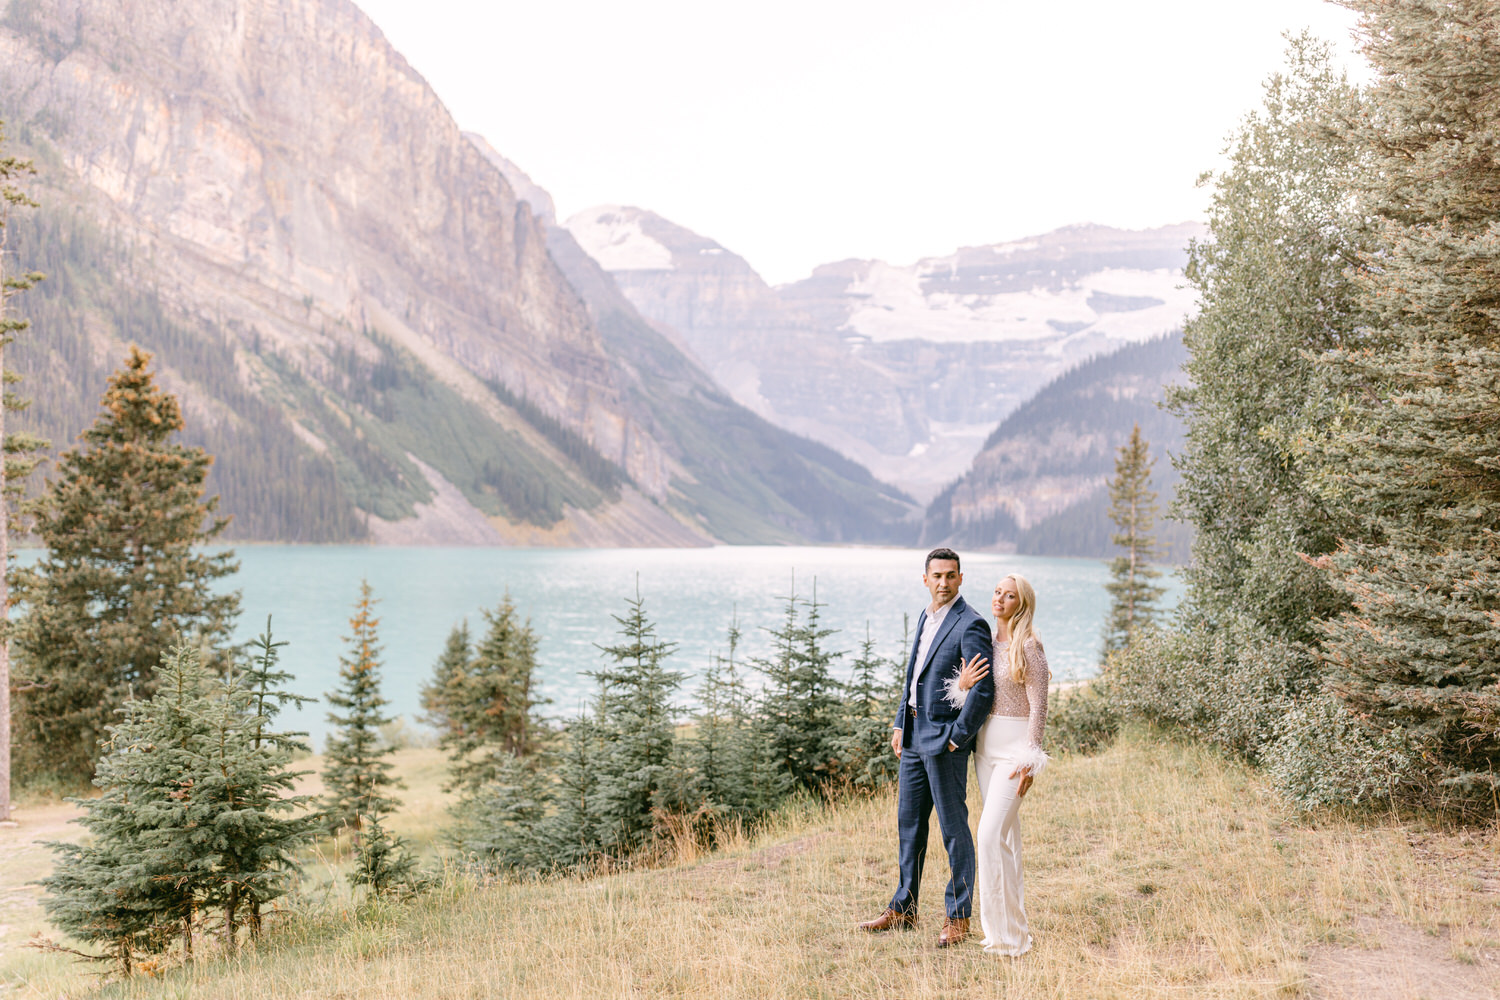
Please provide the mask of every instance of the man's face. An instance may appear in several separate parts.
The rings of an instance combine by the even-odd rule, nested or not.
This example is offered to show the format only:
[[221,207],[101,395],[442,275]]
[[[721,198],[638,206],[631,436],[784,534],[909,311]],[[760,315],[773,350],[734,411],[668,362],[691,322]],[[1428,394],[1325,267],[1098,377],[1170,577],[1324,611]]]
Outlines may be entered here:
[[928,588],[934,606],[942,606],[956,597],[962,582],[962,575],[959,571],[959,564],[956,560],[942,559],[932,559],[923,576],[924,585]]

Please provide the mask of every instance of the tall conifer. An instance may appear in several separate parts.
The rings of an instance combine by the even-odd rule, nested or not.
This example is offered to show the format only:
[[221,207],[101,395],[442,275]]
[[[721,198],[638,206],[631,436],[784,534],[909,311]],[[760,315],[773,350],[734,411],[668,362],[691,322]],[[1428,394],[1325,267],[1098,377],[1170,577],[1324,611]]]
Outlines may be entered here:
[[1362,48],[1378,74],[1358,106],[1342,120],[1341,137],[1364,158],[1354,180],[1360,206],[1373,221],[1370,248],[1356,277],[1367,317],[1356,342],[1326,357],[1326,371],[1343,404],[1322,443],[1324,495],[1350,513],[1351,529],[1342,547],[1322,563],[1354,607],[1324,623],[1324,651],[1334,691],[1356,717],[1384,736],[1401,733],[1423,763],[1423,772],[1397,795],[1491,810],[1500,759],[1500,732],[1474,732],[1464,719],[1488,700],[1500,709],[1500,358],[1500,158],[1500,10],[1491,0],[1349,0],[1344,5],[1360,13]]
[[1111,581],[1104,586],[1111,597],[1111,606],[1104,633],[1104,656],[1128,647],[1139,630],[1154,623],[1158,614],[1157,603],[1166,589],[1154,583],[1161,573],[1151,564],[1157,554],[1154,533],[1157,494],[1151,489],[1151,470],[1155,460],[1149,455],[1149,443],[1143,440],[1137,423],[1128,442],[1119,449],[1115,475],[1107,484],[1111,501],[1109,516],[1118,529],[1110,541],[1125,550],[1110,563]]
[[781,626],[767,629],[774,641],[772,656],[751,661],[767,679],[761,695],[759,726],[779,773],[777,795],[795,787],[818,788],[828,779],[837,734],[838,684],[831,675],[832,664],[843,654],[829,651],[824,641],[837,631],[822,625],[821,604],[817,601],[815,587],[812,601],[796,596],[795,591],[785,599],[785,610]]
[[599,770],[600,813],[607,848],[626,854],[642,845],[654,830],[653,810],[660,806],[663,789],[667,787],[674,740],[672,695],[681,682],[681,674],[665,669],[664,662],[677,645],[660,640],[644,608],[644,599],[638,594],[627,602],[626,614],[614,616],[620,639],[613,645],[597,647],[610,663],[591,674],[599,684],[597,727],[602,743]]
[[380,711],[390,703],[381,695],[380,653],[372,587],[364,580],[350,621],[351,633],[346,639],[349,654],[340,658],[340,688],[324,696],[333,709],[326,717],[336,728],[328,738],[323,775],[325,792],[321,803],[325,820],[331,829],[349,828],[357,845],[363,817],[383,816],[397,809],[400,802],[388,793],[404,786],[392,774],[393,766],[386,758],[395,750],[381,739],[380,728],[394,719]]
[[[21,377],[4,366],[4,350],[30,323],[10,313],[10,298],[30,288],[45,277],[39,271],[12,273],[8,225],[13,208],[38,207],[19,185],[36,172],[30,160],[0,155],[0,383],[4,383],[0,401],[0,518],[0,822],[10,819],[11,765],[11,690],[9,596],[9,538],[12,527],[12,505],[20,499],[23,481],[37,465],[36,452],[46,445],[32,435],[7,430],[7,414],[24,409],[28,402],[7,388]],[[4,125],[0,121],[0,154],[5,142]]]
[[[150,697],[156,664],[179,634],[212,650],[223,650],[239,605],[238,593],[217,591],[216,582],[238,569],[231,551],[203,551],[228,523],[213,516],[218,498],[203,499],[204,483],[213,459],[201,449],[184,446],[172,440],[184,424],[177,399],[159,388],[148,368],[151,356],[133,346],[125,365],[110,378],[99,418],[83,433],[81,445],[64,454],[39,503],[36,529],[48,552],[37,564],[16,574],[16,596],[26,612],[15,629],[18,666],[23,679],[19,734],[28,773],[80,784],[91,776],[105,728],[127,696]],[[219,651],[210,667],[223,670],[230,654]]]

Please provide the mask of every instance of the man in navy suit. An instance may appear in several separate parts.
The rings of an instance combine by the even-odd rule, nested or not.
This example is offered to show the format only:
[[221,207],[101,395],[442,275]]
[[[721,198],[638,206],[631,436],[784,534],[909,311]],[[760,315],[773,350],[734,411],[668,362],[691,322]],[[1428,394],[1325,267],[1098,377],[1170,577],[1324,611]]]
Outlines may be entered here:
[[920,618],[894,723],[891,745],[899,760],[898,816],[900,884],[883,915],[858,926],[869,931],[914,928],[931,813],[935,807],[952,872],[945,895],[947,917],[937,943],[943,948],[967,938],[975,870],[975,850],[969,829],[966,796],[968,761],[981,725],[986,721],[994,698],[993,675],[986,674],[957,709],[944,697],[966,661],[991,657],[991,631],[985,618],[970,608],[959,594],[962,579],[960,558],[951,548],[936,548],[926,556],[923,579],[932,599]]

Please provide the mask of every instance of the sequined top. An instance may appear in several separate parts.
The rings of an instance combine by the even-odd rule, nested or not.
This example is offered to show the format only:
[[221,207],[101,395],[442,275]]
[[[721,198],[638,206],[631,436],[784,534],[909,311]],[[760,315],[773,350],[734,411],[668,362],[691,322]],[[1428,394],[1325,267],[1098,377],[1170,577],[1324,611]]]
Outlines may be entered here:
[[1029,718],[1028,737],[1031,746],[1040,748],[1047,710],[1050,672],[1042,645],[1033,638],[1027,641],[1023,651],[1026,667],[1026,679],[1024,685],[1015,683],[1010,677],[1009,639],[997,640],[993,643],[992,673],[995,693],[990,715],[997,716]]

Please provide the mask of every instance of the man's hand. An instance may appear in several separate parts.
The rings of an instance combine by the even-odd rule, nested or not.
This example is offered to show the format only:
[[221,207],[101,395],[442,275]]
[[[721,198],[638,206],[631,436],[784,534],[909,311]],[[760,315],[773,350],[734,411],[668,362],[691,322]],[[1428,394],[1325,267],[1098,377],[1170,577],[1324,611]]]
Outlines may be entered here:
[[958,750],[958,746],[954,742],[950,740],[948,746],[949,752],[955,752]]
[[902,754],[902,730],[894,728],[891,740],[891,746],[896,756],[900,758]]

